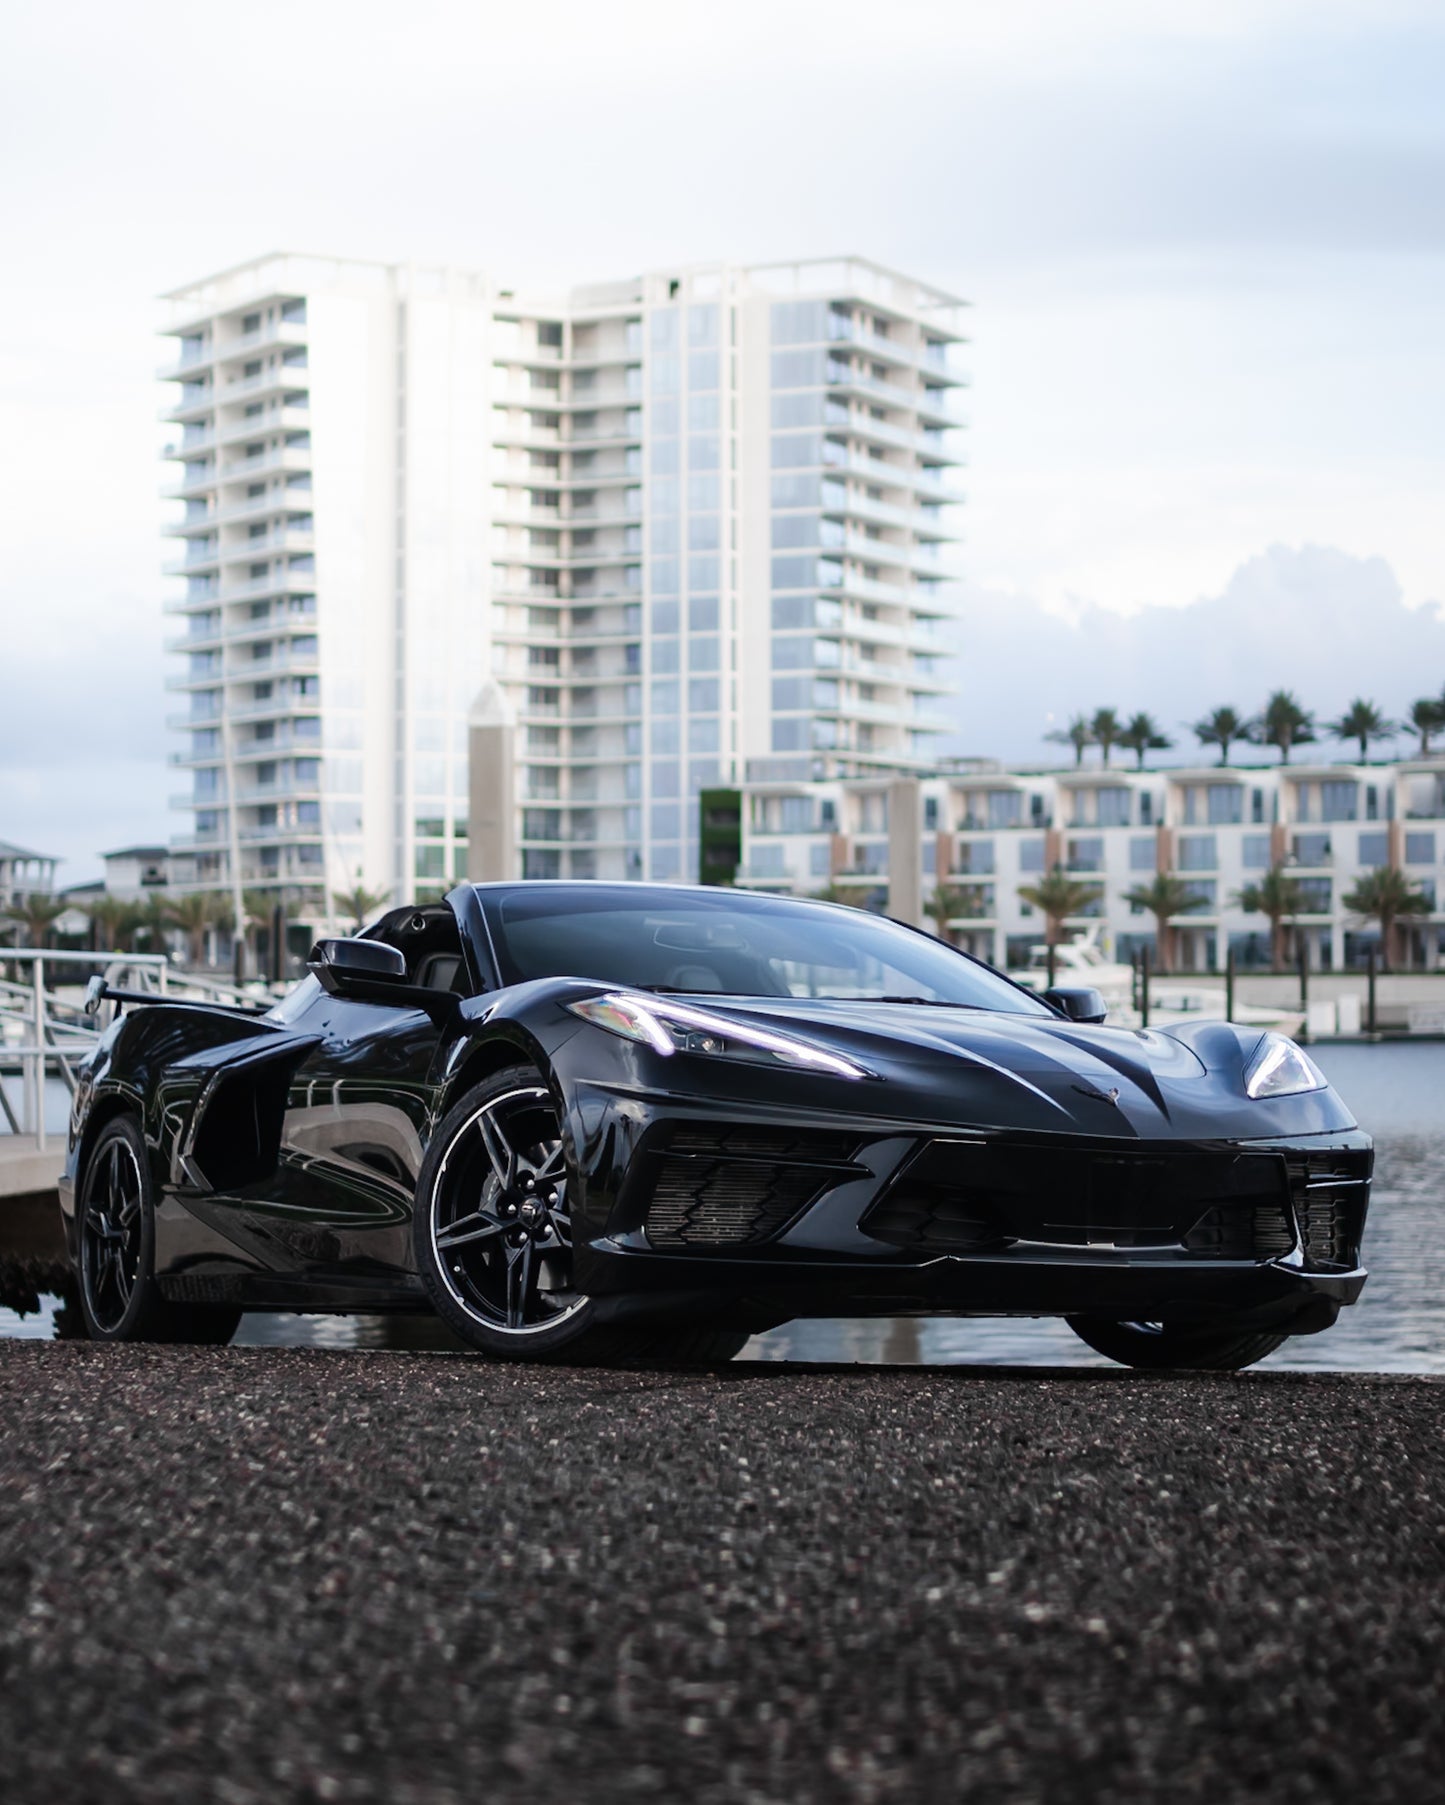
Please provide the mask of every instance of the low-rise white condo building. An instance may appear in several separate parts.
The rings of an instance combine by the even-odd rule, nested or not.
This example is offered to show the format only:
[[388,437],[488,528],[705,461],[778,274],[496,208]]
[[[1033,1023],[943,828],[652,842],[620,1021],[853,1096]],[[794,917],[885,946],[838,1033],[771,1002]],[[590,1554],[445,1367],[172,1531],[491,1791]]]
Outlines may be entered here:
[[860,259],[763,267],[709,265],[536,297],[479,274],[276,255],[187,286],[168,297],[175,463],[177,656],[186,790],[173,799],[191,818],[178,885],[299,890],[315,906],[360,882],[400,898],[468,872],[466,713],[489,680],[516,724],[514,861],[525,875],[676,880],[698,874],[698,792],[753,777],[797,780],[820,770],[919,771],[948,725],[938,667],[949,603],[962,303],[927,284]]
[[1379,929],[1352,915],[1343,901],[1361,875],[1387,865],[1400,869],[1432,908],[1401,923],[1402,954],[1408,964],[1433,968],[1445,955],[1445,755],[1387,763],[1188,767],[1138,771],[1114,769],[1016,770],[978,759],[920,780],[882,778],[746,785],[742,799],[740,883],[802,894],[824,891],[920,921],[929,901],[947,897],[949,933],[964,949],[1003,967],[1021,967],[1044,936],[1044,919],[1018,894],[1056,866],[1097,890],[1070,928],[1096,928],[1112,956],[1126,961],[1155,939],[1155,918],[1125,898],[1162,872],[1180,877],[1198,905],[1172,921],[1175,961],[1184,970],[1221,970],[1230,949],[1245,968],[1270,962],[1270,923],[1238,906],[1237,895],[1277,865],[1297,882],[1301,906],[1290,933],[1302,939],[1315,970],[1361,964]]

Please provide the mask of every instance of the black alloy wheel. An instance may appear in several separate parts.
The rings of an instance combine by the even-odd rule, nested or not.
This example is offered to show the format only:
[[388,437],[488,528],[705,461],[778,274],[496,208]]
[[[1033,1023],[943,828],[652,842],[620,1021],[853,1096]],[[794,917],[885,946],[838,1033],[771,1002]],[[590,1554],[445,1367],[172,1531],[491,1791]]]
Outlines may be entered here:
[[154,1276],[154,1204],[147,1146],[138,1120],[128,1115],[113,1118],[101,1129],[85,1163],[78,1190],[78,1288],[81,1315],[89,1338],[100,1341],[223,1344],[234,1334],[242,1313],[234,1307],[182,1305],[164,1299]]
[[103,1338],[118,1337],[134,1302],[143,1262],[143,1194],[142,1161],[127,1133],[107,1131],[100,1139],[88,1165],[79,1224],[79,1259],[82,1301],[88,1325]]
[[1070,1328],[1093,1350],[1118,1363],[1145,1370],[1236,1371],[1251,1365],[1273,1353],[1288,1339],[1287,1335],[1231,1328],[1226,1324],[1214,1327],[1172,1325],[1160,1322],[1123,1322],[1073,1316],[1066,1319]]
[[466,1094],[440,1124],[419,1177],[414,1235],[418,1271],[437,1311],[458,1334],[482,1351],[502,1358],[589,1364],[647,1360],[708,1362],[731,1359],[748,1339],[747,1333],[701,1325],[676,1331],[660,1326],[623,1329],[597,1325],[590,1299],[573,1285],[572,1235],[565,1150],[555,1098],[534,1067],[520,1066],[501,1071]]

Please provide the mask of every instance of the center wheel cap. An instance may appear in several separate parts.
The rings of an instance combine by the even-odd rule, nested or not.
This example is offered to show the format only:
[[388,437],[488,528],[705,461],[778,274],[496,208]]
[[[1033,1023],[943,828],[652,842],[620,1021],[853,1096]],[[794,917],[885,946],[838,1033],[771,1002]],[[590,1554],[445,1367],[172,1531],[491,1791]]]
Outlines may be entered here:
[[518,1218],[525,1226],[532,1227],[545,1220],[545,1212],[541,1204],[534,1199],[529,1197],[520,1203],[517,1212]]

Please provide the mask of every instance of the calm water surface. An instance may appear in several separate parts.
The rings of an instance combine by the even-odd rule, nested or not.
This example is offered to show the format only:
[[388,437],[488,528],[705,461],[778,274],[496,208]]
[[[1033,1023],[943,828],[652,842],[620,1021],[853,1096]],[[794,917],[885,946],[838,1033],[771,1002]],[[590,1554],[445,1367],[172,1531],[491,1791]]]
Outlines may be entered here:
[[[1337,1326],[1323,1335],[1293,1339],[1261,1365],[1277,1369],[1445,1373],[1445,1042],[1395,1045],[1327,1045],[1311,1051],[1377,1144],[1377,1166],[1365,1251],[1371,1276],[1360,1303],[1343,1313]],[[1107,1366],[1057,1321],[934,1320],[798,1322],[755,1338],[742,1357],[766,1361],[819,1360]],[[438,1325],[397,1319],[252,1315],[244,1319],[236,1345],[363,1347],[452,1345]],[[0,1336],[49,1338],[54,1332],[54,1303],[49,1299],[42,1313],[21,1318],[0,1309]]]

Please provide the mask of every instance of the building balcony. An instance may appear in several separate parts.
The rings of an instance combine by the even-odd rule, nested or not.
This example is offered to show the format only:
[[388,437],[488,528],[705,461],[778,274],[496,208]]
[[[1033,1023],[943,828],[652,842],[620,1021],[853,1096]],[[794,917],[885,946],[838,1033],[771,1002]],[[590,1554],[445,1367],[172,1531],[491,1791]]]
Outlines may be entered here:
[[199,545],[192,543],[183,558],[164,562],[161,567],[163,576],[177,576],[218,572],[221,556],[219,548]]
[[311,594],[316,589],[316,573],[312,571],[295,571],[269,572],[266,577],[221,583],[214,596],[205,598],[206,602],[226,604],[264,597],[278,597],[284,594]]
[[268,556],[277,553],[302,553],[315,552],[314,529],[288,528],[254,538],[234,539],[223,544],[220,555],[222,561],[229,564],[243,563],[260,556]]
[[194,373],[211,369],[217,365],[252,356],[258,351],[274,347],[304,347],[307,342],[307,327],[304,321],[276,320],[251,333],[227,338],[209,338],[203,349],[161,365],[155,373],[159,381],[178,381],[190,378]]

